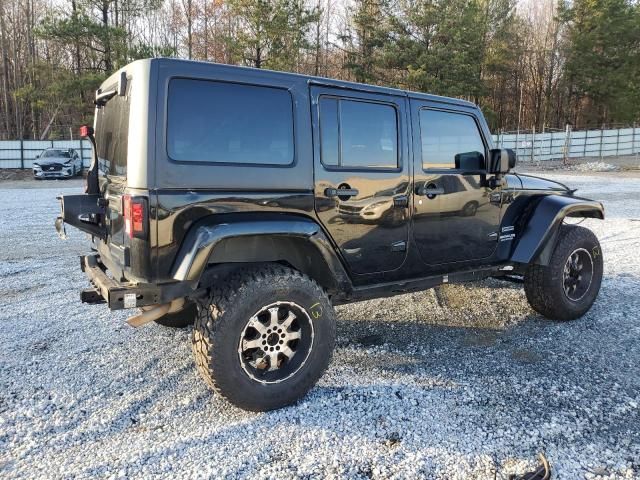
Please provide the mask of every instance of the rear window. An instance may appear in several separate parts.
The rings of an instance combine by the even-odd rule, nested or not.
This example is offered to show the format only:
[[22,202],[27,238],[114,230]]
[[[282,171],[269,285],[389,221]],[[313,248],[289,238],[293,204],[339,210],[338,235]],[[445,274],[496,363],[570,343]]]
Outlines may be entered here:
[[290,165],[294,160],[293,109],[291,95],[287,90],[267,87],[188,79],[174,79],[169,83],[167,122],[167,152],[170,158],[177,161],[212,163]]
[[[129,92],[131,81],[127,85],[127,91],[126,96],[115,96],[108,100],[106,104],[96,111],[96,130],[95,134],[100,174],[106,175],[126,177],[127,171],[127,160],[129,113]],[[109,90],[117,86],[104,89]]]

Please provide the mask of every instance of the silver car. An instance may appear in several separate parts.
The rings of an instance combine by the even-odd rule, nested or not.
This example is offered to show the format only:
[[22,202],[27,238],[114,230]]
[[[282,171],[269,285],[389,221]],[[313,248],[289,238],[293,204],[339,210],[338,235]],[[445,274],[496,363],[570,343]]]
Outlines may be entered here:
[[82,160],[78,154],[74,149],[48,148],[36,157],[36,161],[33,164],[33,174],[35,179],[52,178],[70,178],[82,172]]

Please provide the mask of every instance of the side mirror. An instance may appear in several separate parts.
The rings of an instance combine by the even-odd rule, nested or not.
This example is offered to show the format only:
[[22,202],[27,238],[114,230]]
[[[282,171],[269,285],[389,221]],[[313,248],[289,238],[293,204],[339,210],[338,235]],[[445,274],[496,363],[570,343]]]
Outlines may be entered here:
[[455,168],[459,170],[467,171],[472,172],[479,172],[484,170],[484,156],[481,152],[473,151],[471,152],[466,152],[460,153],[455,155]]
[[516,157],[515,152],[511,149],[492,149],[490,152],[490,156],[488,168],[488,173],[493,174],[504,174],[508,173],[510,169],[515,167],[516,163]]
[[37,159],[41,158],[40,157],[40,154],[38,154],[34,157]]

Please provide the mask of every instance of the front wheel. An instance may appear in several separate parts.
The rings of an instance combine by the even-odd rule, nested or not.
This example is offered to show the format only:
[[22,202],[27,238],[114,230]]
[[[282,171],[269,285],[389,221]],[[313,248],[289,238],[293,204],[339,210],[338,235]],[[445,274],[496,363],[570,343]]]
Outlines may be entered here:
[[289,405],[305,395],[321,376],[329,364],[335,341],[335,312],[324,290],[310,278],[292,269],[278,265],[268,265],[235,272],[222,287],[213,288],[208,299],[200,304],[193,334],[192,345],[197,368],[207,384],[231,403],[245,410],[266,411]]
[[525,276],[525,293],[532,308],[549,319],[570,320],[582,317],[591,307],[599,292],[603,274],[603,259],[600,245],[595,235],[588,229],[578,226],[562,225],[558,240],[548,266],[533,264],[528,267]]

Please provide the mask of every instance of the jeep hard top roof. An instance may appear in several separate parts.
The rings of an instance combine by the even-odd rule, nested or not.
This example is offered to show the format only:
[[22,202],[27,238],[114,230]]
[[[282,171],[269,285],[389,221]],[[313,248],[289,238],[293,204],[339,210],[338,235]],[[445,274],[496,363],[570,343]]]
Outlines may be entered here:
[[[287,78],[304,79],[311,85],[327,86],[367,92],[400,96],[441,103],[460,106],[477,109],[477,105],[472,102],[461,99],[399,89],[368,84],[346,81],[323,77],[248,67],[193,60],[160,57],[134,61],[132,64],[143,63],[154,64],[158,64],[169,68],[173,65],[188,64],[196,64],[222,70],[232,70],[262,72],[266,75],[282,78]],[[118,71],[106,80],[102,85],[109,85],[114,83],[117,79]]]

